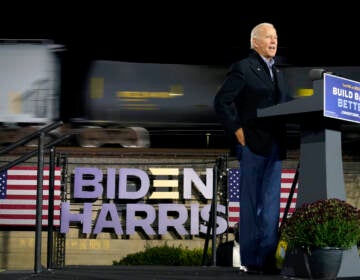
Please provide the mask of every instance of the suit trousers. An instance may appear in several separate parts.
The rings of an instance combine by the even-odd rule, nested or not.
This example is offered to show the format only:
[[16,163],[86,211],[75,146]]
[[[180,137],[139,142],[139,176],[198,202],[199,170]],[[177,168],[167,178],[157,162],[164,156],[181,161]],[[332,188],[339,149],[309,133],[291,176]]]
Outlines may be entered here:
[[241,146],[239,143],[236,147],[236,153],[240,166],[240,220],[239,224],[240,244],[241,265],[262,268],[274,267],[275,261],[275,254],[278,241],[278,231],[280,207],[280,198],[281,180],[282,162],[279,158],[278,147],[275,143],[269,156],[262,156],[254,153],[246,146]]

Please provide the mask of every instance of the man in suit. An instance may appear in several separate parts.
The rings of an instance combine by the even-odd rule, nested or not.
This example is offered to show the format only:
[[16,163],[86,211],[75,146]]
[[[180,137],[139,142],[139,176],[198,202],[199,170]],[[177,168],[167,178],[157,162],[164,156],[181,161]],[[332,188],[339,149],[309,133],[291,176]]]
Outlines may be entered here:
[[257,110],[263,108],[291,100],[288,91],[287,83],[281,71],[275,67],[275,56],[277,51],[278,41],[277,31],[271,23],[261,23],[253,28],[250,37],[250,46],[253,51],[248,57],[233,63],[225,79],[214,100],[214,108],[220,120],[229,134],[233,137],[236,155],[240,165],[240,203],[241,207],[239,228],[240,234],[240,247],[241,263],[246,267],[245,271],[253,273],[278,273],[275,264],[275,253],[278,241],[278,231],[282,161],[286,155],[285,137],[286,133],[284,124],[279,122],[257,119]]

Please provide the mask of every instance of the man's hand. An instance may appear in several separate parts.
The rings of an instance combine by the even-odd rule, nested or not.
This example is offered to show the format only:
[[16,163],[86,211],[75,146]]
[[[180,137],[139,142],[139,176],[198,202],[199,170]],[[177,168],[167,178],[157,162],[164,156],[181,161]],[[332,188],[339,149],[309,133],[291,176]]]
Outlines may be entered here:
[[239,143],[243,146],[245,146],[246,142],[245,144],[245,139],[243,130],[244,129],[240,128],[239,129],[235,131],[235,135]]

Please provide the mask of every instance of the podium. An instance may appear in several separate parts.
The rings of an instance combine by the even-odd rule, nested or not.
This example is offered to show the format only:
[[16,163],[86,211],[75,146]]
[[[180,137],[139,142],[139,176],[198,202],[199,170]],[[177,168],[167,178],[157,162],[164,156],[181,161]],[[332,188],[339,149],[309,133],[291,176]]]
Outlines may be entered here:
[[[348,89],[353,86],[358,87],[357,82],[349,80],[333,75],[325,73],[321,79],[313,80],[313,95],[297,99],[284,103],[258,110],[258,118],[266,118],[266,121],[278,121],[298,124],[300,128],[300,153],[299,184],[297,198],[297,206],[322,199],[335,198],[346,200],[346,196],[343,171],[341,140],[342,124],[348,121],[357,122],[356,112],[343,108],[344,104],[350,101]],[[341,266],[337,277],[353,277],[360,276],[360,263],[359,254],[356,246],[344,253]],[[287,255],[284,264],[283,273],[299,277],[308,277],[303,258],[297,255]],[[343,85],[349,85],[342,90],[337,91],[339,86],[341,90]],[[354,91],[351,98],[354,99]]]

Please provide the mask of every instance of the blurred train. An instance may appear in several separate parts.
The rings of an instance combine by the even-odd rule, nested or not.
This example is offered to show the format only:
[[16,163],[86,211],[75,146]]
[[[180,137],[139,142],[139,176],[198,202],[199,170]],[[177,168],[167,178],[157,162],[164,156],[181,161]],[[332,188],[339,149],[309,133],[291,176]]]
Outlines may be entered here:
[[43,125],[59,118],[60,92],[60,64],[56,53],[63,48],[46,40],[1,40],[0,43],[0,120],[1,125],[0,138],[0,144],[5,144],[13,142],[35,130]]
[[[74,133],[77,146],[96,147],[115,144],[124,147],[176,147],[186,144],[193,147],[219,147],[226,145],[225,134],[213,111],[213,98],[224,79],[229,65],[195,65],[129,62],[98,60],[92,61],[86,68],[86,75],[79,75],[81,87],[78,92],[72,92],[77,98],[67,98],[65,103],[61,102],[64,92],[62,85],[64,78],[61,57],[64,47],[45,40],[36,41],[4,40],[0,42],[1,73],[0,78],[0,145],[11,143],[48,123],[58,120],[62,120],[65,112],[81,112],[81,116],[71,117],[64,122],[64,126],[56,130],[54,134]],[[290,81],[291,91],[296,98],[304,98],[312,93],[312,83],[308,73],[314,67],[297,67],[284,65],[283,68]],[[360,67],[322,67],[329,71],[340,74],[350,79],[360,81]],[[72,76],[72,81],[78,78]]]
[[[46,124],[56,120],[63,120],[64,115],[71,116],[64,121],[65,125],[56,130],[53,134],[75,133],[76,144],[86,147],[96,147],[114,144],[124,147],[170,146],[173,141],[173,146],[185,144],[186,139],[190,139],[191,144],[195,145],[195,141],[206,146],[215,134],[221,135],[223,132],[217,121],[212,108],[212,100],[226,73],[226,67],[218,66],[119,62],[117,61],[92,61],[87,67],[85,75],[76,72],[70,67],[63,69],[62,53],[66,51],[63,46],[55,45],[48,41],[3,41],[0,45],[0,58],[2,62],[0,81],[0,144],[7,144],[15,141]],[[76,78],[63,75],[63,71],[71,71],[71,76],[78,75],[79,80],[75,82]],[[70,77],[74,86],[63,80]],[[68,84],[66,90],[62,87],[63,82]],[[68,95],[65,100],[62,95]],[[78,84],[82,85],[78,91]]]
[[[99,132],[109,129],[109,139],[105,142],[114,141],[124,146],[124,142],[119,132],[119,128],[127,128],[137,133],[139,142],[128,144],[132,146],[153,146],[161,141],[173,141],[180,142],[184,140],[184,136],[192,139],[201,138],[206,142],[206,135],[213,135],[219,133],[223,133],[213,112],[212,101],[213,97],[224,78],[226,71],[225,67],[194,65],[144,63],[136,63],[112,61],[93,61],[90,66],[83,93],[85,109],[84,111],[85,119],[81,122],[99,126]],[[104,134],[93,131],[93,136],[90,144],[88,135],[81,137],[91,130],[83,131],[79,135],[81,145],[92,146],[97,145],[104,141]],[[179,137],[174,139],[166,138],[175,135]],[[113,138],[114,128],[117,132],[117,136]]]

